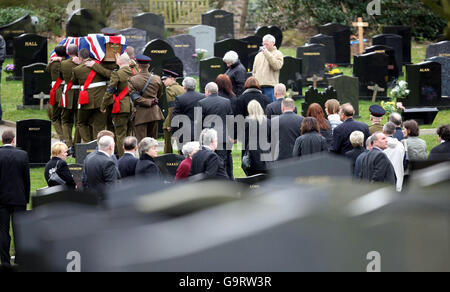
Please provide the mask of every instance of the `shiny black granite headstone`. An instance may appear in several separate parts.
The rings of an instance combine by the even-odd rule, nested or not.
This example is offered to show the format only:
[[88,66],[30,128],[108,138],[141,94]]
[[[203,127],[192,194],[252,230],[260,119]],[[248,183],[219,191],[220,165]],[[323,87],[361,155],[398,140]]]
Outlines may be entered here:
[[342,66],[346,66],[350,65],[351,51],[350,41],[351,31],[350,27],[348,26],[335,23],[329,23],[319,27],[319,33],[331,36],[333,36],[335,41],[336,63],[337,64]]
[[135,50],[135,54],[142,54],[145,46],[147,43],[147,32],[144,30],[139,29],[135,28],[128,28],[126,29],[120,30],[119,33],[120,34],[126,37],[127,41],[127,46],[130,47],[130,46],[134,48]]
[[382,88],[384,88],[386,92],[378,92],[378,98],[386,98],[387,94],[387,84],[389,77],[388,67],[389,63],[389,57],[387,54],[377,53],[373,52],[373,53],[366,54],[359,56],[354,56],[354,65],[353,76],[359,78],[359,91],[360,99],[371,100],[373,96],[373,91],[369,90],[367,86],[372,86],[376,84]]
[[133,27],[147,31],[147,41],[151,41],[155,39],[165,39],[165,23],[164,16],[151,13],[142,13],[133,17]]
[[395,50],[392,48],[387,46],[381,45],[374,45],[376,46],[372,46],[365,49],[363,54],[373,53],[371,52],[386,54],[389,56],[389,63],[388,67],[389,75],[389,81],[393,81],[399,78],[399,73],[398,62],[397,64],[396,59]]
[[79,191],[83,190],[82,180],[83,166],[82,164],[71,164],[69,165],[68,166],[70,171],[76,184],[78,192]]
[[262,39],[265,35],[269,34],[275,37],[276,41],[276,46],[279,50],[281,48],[283,41],[283,33],[281,29],[279,27],[275,26],[271,26],[267,27],[268,26],[263,26],[261,27],[260,27],[256,30],[255,35],[261,37]]
[[14,39],[14,62],[15,68],[13,78],[15,80],[22,80],[22,68],[31,64],[38,63],[47,63],[48,59],[48,43],[47,38],[34,34],[24,34]]
[[412,36],[411,27],[409,26],[383,26],[382,30],[384,35],[385,34],[394,34],[402,36],[403,44],[403,65],[410,64],[411,64],[411,40]]
[[76,161],[77,164],[83,165],[84,163],[85,158],[91,153],[96,151],[97,149],[97,141],[95,140],[88,143],[84,143],[78,144],[75,145]]
[[[195,41],[195,37],[191,35],[179,35],[172,37],[168,38],[167,42],[173,47],[175,54],[178,58],[180,58],[183,63],[186,76],[198,75],[198,65],[196,57],[194,56],[196,52],[195,49],[196,48]],[[184,76],[184,74],[181,75]]]
[[17,147],[27,152],[29,157],[29,163],[32,165],[43,165],[47,164],[50,159],[51,147],[51,122],[46,120],[32,119],[26,120],[18,121],[16,125],[17,133]]
[[410,89],[410,93],[403,103],[407,107],[445,107],[450,105],[448,98],[442,98],[441,72],[442,68],[441,64],[434,62],[423,62],[423,63],[412,65],[407,65],[407,76],[408,88]]
[[310,38],[309,43],[321,44],[325,46],[326,56],[325,61],[326,59],[326,63],[333,64],[337,63],[336,62],[335,41],[333,37],[331,36],[326,35],[322,34],[318,34]]
[[200,92],[204,93],[205,87],[209,82],[214,82],[216,79],[218,75],[223,74],[226,72],[226,68],[227,68],[226,64],[223,62],[222,58],[212,57],[214,58],[210,58],[200,61]]
[[310,86],[308,90],[306,91],[305,96],[305,101],[302,105],[302,112],[303,116],[306,116],[309,106],[314,103],[318,103],[324,110],[326,101],[330,100],[331,99],[337,99],[337,94],[336,90],[332,87],[330,86],[323,92],[319,92],[317,88]]
[[326,55],[325,46],[321,44],[306,44],[305,46],[297,48],[297,58],[302,59],[302,69],[303,79],[305,80],[315,75],[322,77],[324,77],[325,73],[325,66],[326,60],[325,62]]
[[6,25],[0,26],[0,35],[2,35],[5,40],[6,44],[6,55],[8,58],[13,56],[14,49],[13,40],[14,38],[26,33],[34,33],[35,29],[32,24],[30,15],[26,14],[20,18]]
[[388,34],[381,34],[383,35],[378,35],[373,37],[373,45],[381,45],[388,46],[394,49],[395,51],[395,57],[397,65],[397,68],[400,76],[403,76],[403,39],[400,35]]
[[222,58],[223,58],[228,51],[235,51],[239,56],[240,60],[242,64],[245,68],[248,68],[248,44],[245,42],[240,40],[232,39],[227,39],[215,43],[214,46],[215,57]]
[[185,158],[182,156],[174,154],[164,154],[166,155],[159,156],[154,159],[156,164],[159,168],[160,169],[162,174],[166,179],[170,181],[174,181],[178,167]]
[[437,56],[442,57],[450,57],[450,41],[448,40],[433,44],[432,44],[427,47],[426,54],[426,58],[429,59],[429,58]]
[[33,208],[36,208],[53,204],[57,204],[66,203],[83,205],[88,206],[99,206],[99,199],[98,194],[84,192],[71,190],[61,190],[61,186],[53,187],[37,191],[35,196],[32,196]]
[[343,75],[341,76],[333,77],[328,80],[329,85],[335,89],[337,93],[337,100],[342,104],[347,103],[351,103],[355,110],[355,115],[359,117],[359,82],[358,78]]
[[402,116],[404,121],[409,120],[414,120],[420,125],[432,125],[439,111],[437,108],[410,108],[403,111]]
[[288,56],[284,58],[284,64],[281,70],[279,79],[280,83],[285,84],[287,89],[291,89],[296,92],[299,92],[300,97],[303,95],[302,76],[302,59],[295,58]]
[[169,59],[175,57],[175,53],[173,49],[170,44],[163,40],[155,39],[147,44],[144,50],[144,54],[152,59],[150,66],[150,71],[160,76],[162,75],[162,68],[164,60]]
[[253,70],[254,61],[256,56],[259,52],[262,45],[262,37],[258,36],[250,36],[239,40],[246,42],[247,43],[248,63],[248,70],[251,71]]
[[429,59],[426,61],[436,62],[441,64],[442,70],[441,76],[442,78],[442,96],[445,97],[449,98],[450,96],[450,57],[433,57]]
[[219,41],[231,38],[232,40],[234,37],[234,14],[223,10],[212,10],[202,15],[202,24],[205,25],[211,26],[216,28],[216,41]]
[[[39,105],[40,101],[32,96],[42,93],[49,95],[50,94],[51,86],[51,82],[52,82],[50,73],[46,69],[47,65],[43,63],[37,63],[22,68],[23,74],[23,105],[26,106],[35,105]],[[45,99],[45,103],[49,102]]]
[[68,19],[66,23],[66,36],[77,37],[83,37],[89,34],[101,33],[101,30],[107,26],[107,22],[105,18],[100,11],[92,9],[88,9],[82,8],[71,15]]

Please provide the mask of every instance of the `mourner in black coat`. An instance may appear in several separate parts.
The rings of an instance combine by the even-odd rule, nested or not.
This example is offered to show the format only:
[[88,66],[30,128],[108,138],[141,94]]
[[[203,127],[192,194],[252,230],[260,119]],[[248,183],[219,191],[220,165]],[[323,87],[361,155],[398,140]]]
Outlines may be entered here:
[[83,172],[83,189],[87,191],[96,192],[102,192],[105,185],[114,183],[120,178],[118,171],[114,162],[112,158],[105,153],[99,150],[92,153],[92,155],[86,158],[84,163]]
[[272,144],[274,148],[279,150],[278,160],[282,160],[292,158],[293,151],[295,143],[297,138],[301,136],[301,125],[304,119],[303,117],[295,113],[291,109],[281,115],[272,119],[272,126],[275,126],[278,122],[279,128],[278,141],[272,136]]
[[296,139],[292,154],[293,157],[303,157],[305,156],[323,152],[328,152],[328,146],[326,138],[321,135],[320,133],[316,132],[311,132],[304,134]]
[[211,148],[203,146],[192,158],[192,163],[191,167],[190,176],[201,174],[205,174],[206,178],[213,179],[229,179],[229,178],[226,172],[223,160],[214,152],[213,152]]
[[[266,108],[265,113],[268,119],[270,119],[275,116],[278,116],[282,114],[282,102],[284,98],[280,98],[275,101],[269,104]],[[295,108],[293,112],[297,114],[297,108]]]
[[247,77],[247,71],[243,65],[238,61],[238,62],[234,64],[229,67],[225,74],[229,76],[231,80],[233,87],[233,92],[234,92],[236,96],[239,96],[243,93],[244,89],[244,85],[246,81]]
[[249,88],[244,91],[242,95],[238,97],[237,104],[237,114],[246,117],[249,115],[248,112],[248,104],[253,100],[255,100],[259,102],[264,112],[266,108],[272,101],[271,99],[263,94],[262,91],[256,88]]
[[50,177],[50,170],[56,167],[57,167],[57,171],[56,172],[60,178],[64,181],[66,186],[75,190],[76,184],[71,173],[67,164],[66,161],[65,161],[58,157],[54,157],[46,164],[44,175],[46,180],[49,187],[60,185],[60,184],[54,181],[49,181]]
[[352,162],[352,169],[354,172],[356,161],[360,155],[366,151],[367,150],[363,147],[357,147],[352,150],[345,153],[345,156],[351,160]]
[[159,168],[154,161],[152,157],[147,154],[143,154],[137,162],[136,167],[136,171],[135,169],[136,176],[142,176],[149,177],[153,180],[158,180],[156,181],[162,182],[162,177],[161,172]]
[[395,185],[396,183],[396,177],[394,169],[390,161],[386,155],[381,149],[375,147],[365,155],[362,161],[361,179],[368,181],[372,183],[387,183]]
[[349,138],[351,134],[355,131],[359,131],[363,132],[365,137],[364,139],[364,143],[370,135],[369,129],[367,124],[353,120],[353,118],[349,118],[340,125],[335,128],[333,134],[333,139],[332,152],[343,155],[349,151],[353,150],[353,146],[352,146]]
[[136,165],[139,159],[132,153],[130,152],[125,152],[123,156],[119,159],[118,163],[119,167],[119,171],[122,179],[135,176]]
[[447,141],[433,148],[430,152],[429,159],[432,160],[450,160],[450,141]]
[[[245,150],[243,154],[248,153],[249,156],[250,168],[244,170],[247,176],[250,176],[267,172],[267,162],[270,161],[269,157],[271,149],[270,150],[271,145],[270,134],[271,136],[270,120],[264,119],[261,124],[257,120],[253,120],[247,119],[245,126],[245,141],[244,146]],[[261,132],[263,128],[267,129],[265,135]],[[263,155],[267,155],[265,160],[262,159]],[[256,136],[253,136],[253,133],[256,133]],[[253,126],[252,130],[249,129]]]

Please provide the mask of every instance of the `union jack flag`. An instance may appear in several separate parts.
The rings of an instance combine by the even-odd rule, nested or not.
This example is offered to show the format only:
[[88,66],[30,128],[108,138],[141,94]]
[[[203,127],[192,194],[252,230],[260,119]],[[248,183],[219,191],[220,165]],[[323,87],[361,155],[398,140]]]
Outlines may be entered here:
[[[76,44],[79,48],[79,44],[80,38],[78,37],[68,37],[64,39],[57,45],[61,46],[65,46],[65,47],[67,51],[67,47],[71,44]],[[57,56],[54,49],[51,53],[50,58],[51,59]]]

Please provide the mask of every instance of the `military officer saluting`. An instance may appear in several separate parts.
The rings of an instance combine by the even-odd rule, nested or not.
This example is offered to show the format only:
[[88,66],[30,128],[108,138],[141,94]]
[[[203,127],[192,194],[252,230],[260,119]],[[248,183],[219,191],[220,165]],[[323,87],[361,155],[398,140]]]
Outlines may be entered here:
[[139,73],[135,76],[131,77],[128,82],[130,97],[136,108],[134,120],[134,125],[137,139],[139,143],[144,137],[158,138],[158,125],[159,121],[163,120],[163,115],[159,106],[158,107],[159,99],[162,94],[162,83],[160,77],[149,72],[151,58],[144,55],[137,55],[136,60],[138,64]]
[[168,114],[163,125],[165,142],[164,151],[166,153],[173,153],[172,142],[171,140],[172,136],[171,129],[171,125],[176,98],[181,95],[185,93],[184,88],[176,82],[176,78],[180,76],[172,71],[163,68],[163,75],[162,80],[166,88],[166,95],[168,106]]
[[62,111],[59,105],[61,101],[62,89],[65,83],[62,77],[61,72],[61,60],[66,57],[66,48],[63,46],[56,46],[55,51],[57,57],[51,60],[47,67],[47,71],[50,72],[52,80],[50,95],[49,104],[51,106],[49,109],[49,115],[52,122],[57,133],[59,139],[62,140],[64,139],[61,120],[61,115]]
[[110,83],[105,93],[101,107],[101,112],[106,112],[107,108],[112,105],[112,122],[114,126],[114,130],[116,139],[117,149],[120,158],[124,155],[123,144],[124,140],[127,136],[128,128],[128,122],[130,118],[132,106],[130,101],[128,83],[129,78],[135,75],[129,66],[130,60],[127,54],[126,54],[116,56],[116,61],[119,68],[118,70],[114,70],[111,74]]
[[369,127],[370,134],[372,135],[377,132],[382,132],[383,130],[383,123],[382,125],[383,118],[386,113],[386,112],[381,106],[377,105],[372,105],[369,109],[369,110],[371,114],[370,118],[371,120],[372,126]]

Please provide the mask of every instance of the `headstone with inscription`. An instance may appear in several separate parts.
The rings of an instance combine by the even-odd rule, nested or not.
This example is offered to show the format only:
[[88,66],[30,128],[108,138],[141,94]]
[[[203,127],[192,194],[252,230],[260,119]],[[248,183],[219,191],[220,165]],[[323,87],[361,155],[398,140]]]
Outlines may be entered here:
[[23,76],[23,106],[25,107],[30,106],[38,108],[40,101],[33,96],[42,93],[48,95],[50,94],[51,86],[52,81],[50,73],[46,69],[47,65],[43,63],[36,63],[22,68]]
[[279,79],[280,83],[285,84],[288,89],[292,89],[293,91],[298,92],[298,96],[303,96],[302,75],[302,59],[294,58],[287,55],[284,59],[284,64],[281,70]]
[[82,8],[82,9],[75,11],[68,19],[66,23],[66,36],[75,37],[83,37],[89,34],[101,33],[101,30],[107,26],[107,22],[105,18],[101,12],[97,10],[92,9],[88,9]]
[[399,78],[399,74],[398,63],[397,64],[396,59],[395,50],[392,48],[387,46],[381,45],[376,45],[367,48],[364,50],[364,54],[373,53],[371,52],[386,54],[389,56],[389,63],[388,67],[389,75],[389,81],[393,81]]
[[212,57],[214,58],[210,58],[200,61],[200,90],[203,94],[206,84],[207,86],[207,83],[215,81],[218,75],[223,74],[226,72],[226,68],[227,68],[226,64],[223,62],[222,58]]
[[157,166],[158,166],[166,180],[170,181],[174,181],[177,171],[178,168],[181,163],[185,158],[182,156],[174,154],[164,154],[166,155],[159,156],[154,159]]
[[11,79],[16,80],[22,80],[22,68],[31,64],[38,63],[46,63],[48,59],[48,45],[47,38],[34,34],[24,34],[14,39],[14,63],[15,67],[14,74]]
[[388,46],[394,49],[395,51],[395,58],[397,65],[399,76],[403,76],[403,40],[401,36],[392,34],[381,34],[383,35],[378,35],[373,37],[373,45],[381,45]]
[[276,41],[276,46],[279,50],[281,48],[283,41],[283,33],[281,29],[279,27],[275,26],[271,26],[267,27],[268,26],[262,26],[264,27],[260,27],[256,30],[255,35],[260,37],[263,38],[264,36],[269,34],[275,37]]
[[83,165],[81,164],[72,164],[68,165],[70,171],[76,184],[78,192],[83,190],[82,178],[83,170]]
[[433,57],[427,60],[428,61],[435,62],[441,64],[442,70],[441,76],[442,78],[442,96],[448,98],[450,97],[450,57]]
[[147,42],[147,32],[143,30],[135,28],[129,28],[121,30],[118,33],[126,37],[127,41],[127,45],[133,47],[135,50],[135,54],[142,54],[145,46]]
[[13,42],[14,38],[26,33],[34,33],[35,29],[32,23],[30,15],[27,14],[8,24],[0,26],[0,35],[2,35],[5,40],[6,44],[6,55],[8,58],[13,56],[14,49]]
[[302,67],[303,65],[302,71],[304,79],[305,80],[315,75],[320,77],[324,77],[325,73],[325,46],[321,44],[306,44],[305,46],[297,48],[297,58],[302,59]]
[[437,56],[442,57],[450,57],[450,41],[448,40],[433,44],[432,44],[427,47],[426,54],[426,58],[429,59],[429,58]]
[[85,158],[91,153],[97,150],[97,141],[95,140],[88,143],[83,143],[77,144],[75,145],[76,163],[79,164],[83,165],[84,163]]
[[234,14],[223,10],[212,10],[202,15],[202,24],[205,25],[211,26],[216,28],[216,41],[219,41],[231,38],[232,40],[234,37]]
[[325,58],[326,63],[333,64],[337,63],[336,62],[335,42],[333,37],[331,36],[326,35],[322,34],[317,35],[310,38],[309,43],[313,44],[321,44],[325,46],[326,57]]
[[195,55],[195,37],[191,35],[177,35],[179,36],[170,37],[167,41],[173,48],[176,56],[183,62],[185,74],[182,74],[187,76],[198,75],[198,64]]
[[350,27],[345,25],[334,23],[329,23],[319,27],[319,33],[321,34],[328,35],[334,37],[335,42],[335,46],[336,64],[343,66],[347,66],[350,65],[351,52],[350,41],[351,31]]
[[161,39],[161,40],[165,39],[165,23],[164,16],[151,13],[142,13],[133,17],[132,23],[133,21],[133,27],[143,30],[147,32],[147,41],[151,41],[155,39]]
[[256,56],[259,52],[262,45],[262,37],[258,36],[250,36],[239,40],[246,42],[247,44],[248,64],[248,70],[251,71],[253,70],[254,61]]
[[359,82],[358,78],[343,75],[341,76],[337,76],[329,79],[328,81],[329,85],[335,89],[337,93],[337,99],[341,104],[348,103],[352,104],[355,110],[355,115],[359,117]]
[[214,45],[215,57],[223,58],[228,51],[235,51],[239,56],[240,60],[242,64],[245,68],[248,68],[248,44],[245,42],[240,40],[232,39],[225,39],[227,40],[220,41],[215,43]]
[[205,57],[213,57],[214,55],[214,44],[216,41],[216,28],[211,26],[203,25],[196,25],[198,26],[191,27],[189,30],[189,34],[195,37],[196,49],[197,50],[199,49],[206,50]]
[[389,66],[389,56],[386,54],[373,52],[359,56],[354,56],[354,65],[353,76],[359,78],[359,83],[360,99],[371,100],[373,96],[373,92],[367,88],[369,86],[373,86],[376,84],[381,88],[385,89],[385,92],[378,94],[379,98],[385,99],[387,95],[387,83],[389,79],[388,64]]
[[50,160],[51,148],[51,122],[47,120],[31,119],[27,120],[18,121],[16,125],[17,133],[17,147],[27,152],[29,157],[29,163],[32,165],[45,165]]
[[382,30],[384,35],[385,34],[394,34],[402,36],[403,46],[403,65],[410,64],[411,64],[411,42],[412,34],[411,27],[409,26],[394,26],[390,25],[388,26],[383,26]]
[[147,44],[144,50],[144,54],[152,59],[152,61],[150,64],[150,71],[152,71],[157,75],[161,76],[162,72],[162,68],[164,60],[169,59],[175,57],[175,53],[171,45],[163,40],[157,39],[152,41]]

